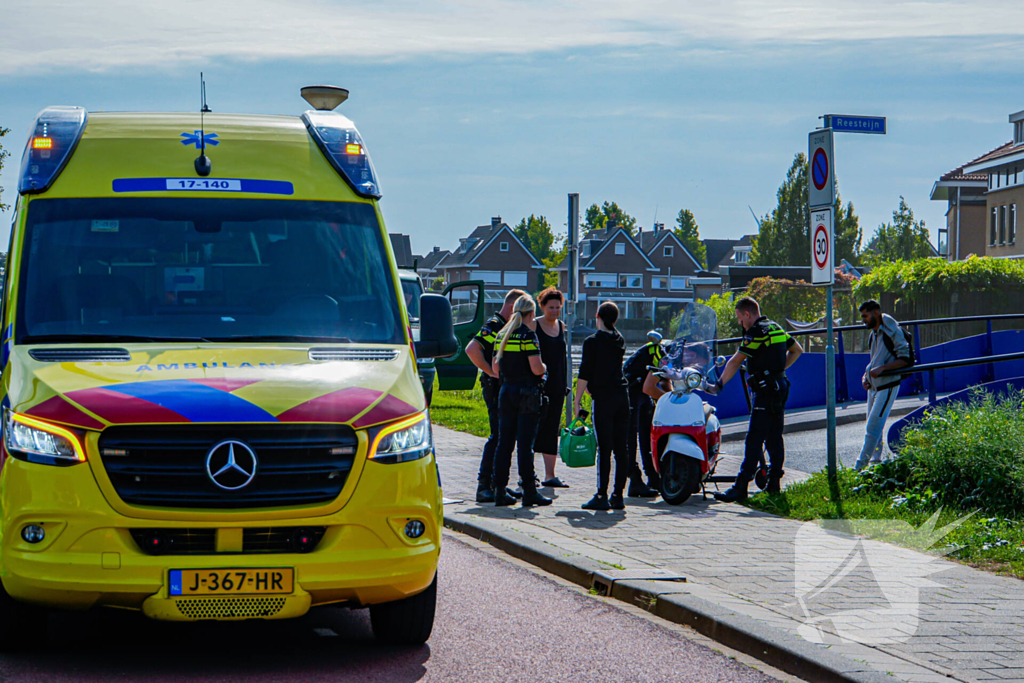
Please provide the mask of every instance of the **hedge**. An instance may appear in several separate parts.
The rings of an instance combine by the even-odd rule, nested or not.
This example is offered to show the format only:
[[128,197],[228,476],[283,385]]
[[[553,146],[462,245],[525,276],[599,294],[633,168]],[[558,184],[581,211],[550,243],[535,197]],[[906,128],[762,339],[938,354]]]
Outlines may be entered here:
[[988,292],[1024,289],[1024,262],[1018,260],[1000,259],[973,256],[963,261],[947,261],[942,258],[931,258],[887,263],[877,267],[854,284],[854,293],[858,299],[874,298],[879,299],[884,292],[899,292],[899,298],[911,301],[937,296],[946,296],[959,292],[981,291]]

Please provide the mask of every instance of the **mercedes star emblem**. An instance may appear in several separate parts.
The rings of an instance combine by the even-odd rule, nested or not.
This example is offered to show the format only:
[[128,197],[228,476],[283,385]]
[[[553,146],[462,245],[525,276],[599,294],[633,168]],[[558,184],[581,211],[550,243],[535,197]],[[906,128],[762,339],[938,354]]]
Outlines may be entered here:
[[255,478],[257,467],[257,459],[255,453],[247,444],[233,440],[226,440],[217,444],[209,451],[206,461],[206,470],[211,481],[220,488],[226,490],[237,490],[246,487]]

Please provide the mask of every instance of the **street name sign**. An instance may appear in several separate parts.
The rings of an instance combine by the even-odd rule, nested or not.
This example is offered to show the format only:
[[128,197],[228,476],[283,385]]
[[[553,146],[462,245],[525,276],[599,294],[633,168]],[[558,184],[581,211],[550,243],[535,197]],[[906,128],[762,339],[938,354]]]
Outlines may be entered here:
[[811,210],[811,219],[812,285],[834,285],[834,248],[833,209],[830,205],[827,209]]
[[824,128],[830,128],[835,132],[844,132],[886,135],[886,117],[839,115],[832,114],[823,116]]
[[833,207],[835,200],[835,180],[833,150],[833,139],[832,130],[828,128],[814,131],[809,134],[808,158],[809,162],[809,204],[812,209],[822,207]]

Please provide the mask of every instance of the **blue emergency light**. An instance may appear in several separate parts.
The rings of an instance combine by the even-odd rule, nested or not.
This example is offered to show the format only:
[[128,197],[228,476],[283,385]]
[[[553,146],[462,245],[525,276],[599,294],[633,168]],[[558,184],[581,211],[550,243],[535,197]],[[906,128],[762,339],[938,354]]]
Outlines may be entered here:
[[63,106],[51,106],[40,112],[28,140],[22,160],[19,190],[21,194],[41,193],[49,188],[63,169],[70,158],[83,134],[87,120],[87,112],[83,107]]
[[329,111],[307,111],[302,115],[302,119],[313,139],[331,165],[351,186],[358,195],[380,199],[381,195],[374,169],[368,153],[354,124],[345,116]]

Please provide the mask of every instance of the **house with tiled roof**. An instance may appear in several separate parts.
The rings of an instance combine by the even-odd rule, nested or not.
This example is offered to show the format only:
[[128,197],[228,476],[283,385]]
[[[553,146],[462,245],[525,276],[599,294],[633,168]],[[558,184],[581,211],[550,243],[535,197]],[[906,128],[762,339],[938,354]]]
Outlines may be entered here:
[[752,251],[754,235],[745,235],[738,239],[706,239],[702,241],[705,246],[707,257],[707,271],[719,274],[722,267],[739,266],[747,266]]
[[[949,245],[949,258],[965,258],[971,253],[999,258],[1024,258],[1024,240],[1016,242],[1018,206],[1024,206],[1024,110],[1008,116],[1013,133],[1011,140],[943,176],[933,189],[933,199],[945,200],[954,216],[951,220],[948,213],[946,227],[940,231],[940,248],[943,242]],[[954,189],[960,194],[960,204],[952,205]],[[980,197],[984,198],[983,216],[979,219],[977,214],[982,205]],[[945,191],[942,182],[951,183]],[[973,196],[967,194],[967,188],[974,192]]]
[[447,257],[453,253],[448,250],[434,246],[432,250],[423,256],[416,259],[416,269],[422,280],[425,289],[429,289],[432,282],[439,278],[443,279],[444,275],[441,266]]
[[525,246],[506,223],[499,217],[492,217],[490,225],[479,226],[467,237],[461,238],[459,246],[455,251],[444,257],[435,268],[442,273],[446,284],[468,280],[482,280],[485,284],[485,308],[488,314],[500,307],[509,289],[518,287],[532,293],[540,288],[542,273],[545,267]]
[[984,173],[965,173],[965,168],[1013,147],[1013,142],[1008,142],[985,154],[942,175],[933,185],[930,195],[930,200],[947,202],[945,229],[939,229],[938,252],[949,260],[963,260],[972,255],[986,256],[988,243],[987,199],[988,175]]
[[[578,317],[588,321],[594,318],[598,306],[605,301],[613,301],[619,306],[621,318],[628,319],[664,320],[687,303],[695,300],[697,288],[707,285],[699,262],[670,230],[665,230],[662,224],[656,224],[654,231],[641,231],[635,237],[622,227],[589,231],[579,243]],[[557,266],[560,290],[568,291],[568,259]],[[711,285],[720,291],[721,278],[710,277]]]

